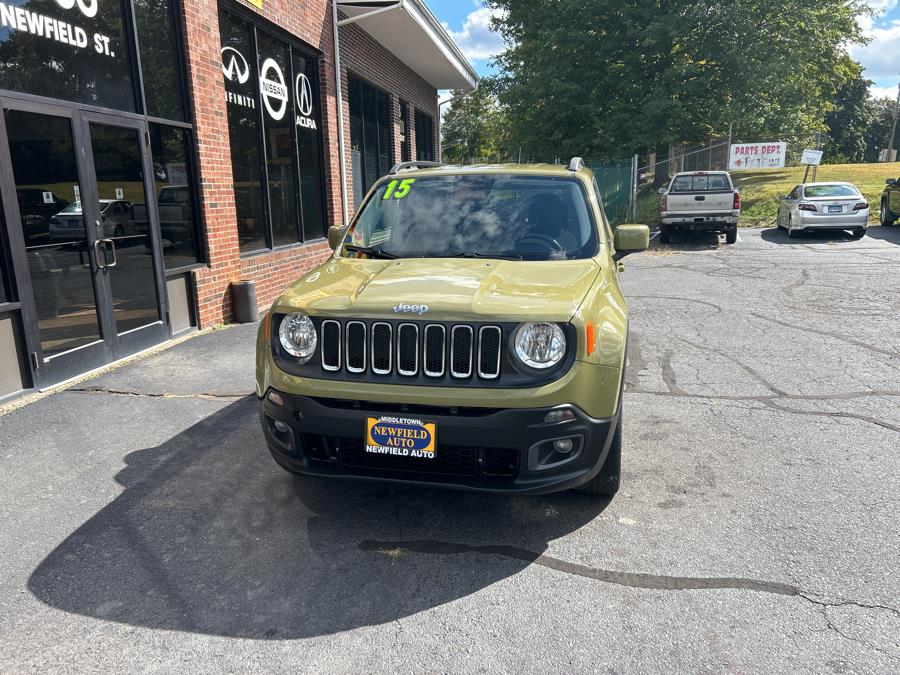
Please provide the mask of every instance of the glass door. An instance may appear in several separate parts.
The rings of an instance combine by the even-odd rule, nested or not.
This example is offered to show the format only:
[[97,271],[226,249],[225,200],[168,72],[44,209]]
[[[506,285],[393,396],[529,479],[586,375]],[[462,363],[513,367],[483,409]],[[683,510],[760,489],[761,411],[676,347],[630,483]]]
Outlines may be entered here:
[[162,267],[153,190],[147,190],[145,180],[153,180],[143,123],[20,101],[0,100],[0,180],[12,258],[19,271],[21,304],[34,382],[39,387],[48,386],[168,339]]
[[0,147],[0,161],[7,162],[3,154],[8,148],[8,174],[3,176],[4,194],[14,193],[12,199],[4,199],[7,227],[13,256],[25,268],[31,291],[19,289],[28,327],[31,366],[37,386],[50,384],[102,365],[109,357],[99,308],[102,295],[102,280],[93,253],[95,243],[92,232],[86,225],[83,209],[84,185],[78,159],[75,125],[71,113],[53,114],[3,107],[6,147]]
[[114,340],[109,340],[114,357],[118,358],[168,339],[168,333],[160,300],[163,296],[161,281],[163,277],[156,241],[155,205],[151,203],[153,191],[146,188],[153,185],[151,169],[142,122],[131,123],[99,116],[86,116],[85,124],[91,150],[89,163],[93,180],[92,215],[98,261],[108,298]]

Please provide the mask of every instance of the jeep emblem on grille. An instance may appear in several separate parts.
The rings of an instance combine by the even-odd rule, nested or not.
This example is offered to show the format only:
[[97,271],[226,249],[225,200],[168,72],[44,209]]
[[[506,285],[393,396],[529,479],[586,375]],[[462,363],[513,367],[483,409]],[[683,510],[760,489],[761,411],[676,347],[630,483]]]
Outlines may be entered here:
[[416,304],[412,305],[401,303],[393,307],[393,313],[415,313],[421,315],[429,311],[429,307],[426,305],[420,305]]

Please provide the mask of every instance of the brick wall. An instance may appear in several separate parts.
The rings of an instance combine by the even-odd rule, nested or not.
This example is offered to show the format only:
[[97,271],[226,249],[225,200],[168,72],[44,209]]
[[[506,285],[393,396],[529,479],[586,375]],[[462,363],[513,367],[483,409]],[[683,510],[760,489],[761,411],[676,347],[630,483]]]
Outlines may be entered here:
[[[239,253],[223,75],[221,68],[217,0],[183,0],[188,77],[194,120],[206,249],[207,265],[193,272],[198,311],[201,328],[232,319],[229,284],[237,279],[254,279],[257,283],[257,296],[261,307],[265,307],[306,270],[325,260],[330,252],[325,240],[241,258]],[[324,151],[327,222],[334,225],[342,221],[331,6],[329,0],[305,0],[302,4],[289,0],[265,0],[261,11],[246,2],[241,4],[325,54],[320,75],[322,134]],[[348,203],[353,203],[350,169],[350,131],[347,101],[347,70],[392,94],[395,123],[395,161],[399,159],[399,98],[410,103],[410,120],[407,125],[411,144],[415,148],[413,109],[420,109],[435,117],[437,134],[437,91],[354,24],[340,28],[346,162],[348,169]]]

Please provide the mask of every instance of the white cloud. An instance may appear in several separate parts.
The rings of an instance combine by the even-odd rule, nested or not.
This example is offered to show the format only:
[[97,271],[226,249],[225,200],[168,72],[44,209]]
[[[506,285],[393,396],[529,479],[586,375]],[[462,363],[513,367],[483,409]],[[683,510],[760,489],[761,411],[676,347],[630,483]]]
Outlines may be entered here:
[[870,96],[874,98],[889,98],[894,99],[897,95],[897,86],[894,85],[890,86],[884,86],[872,85],[869,89]]
[[482,7],[472,12],[466,17],[461,31],[452,31],[448,24],[444,23],[445,28],[467,58],[471,61],[487,60],[504,50],[504,46],[500,34],[491,30],[491,22],[495,12],[491,9]]
[[867,76],[873,79],[885,77],[897,76],[900,72],[900,21],[894,21],[891,25],[884,27],[874,27],[867,31],[867,35],[873,40],[869,44],[853,48],[853,56],[864,66]]

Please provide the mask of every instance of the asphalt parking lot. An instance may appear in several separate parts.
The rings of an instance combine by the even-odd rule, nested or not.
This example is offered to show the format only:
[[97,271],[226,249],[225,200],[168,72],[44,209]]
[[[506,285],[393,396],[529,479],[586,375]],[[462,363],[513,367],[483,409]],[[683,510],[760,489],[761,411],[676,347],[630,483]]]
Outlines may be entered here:
[[0,417],[0,542],[0,671],[479,671],[719,671],[888,672],[900,668],[900,227],[875,227],[859,242],[842,235],[788,238],[777,230],[742,229],[734,247],[691,238],[626,259],[623,280],[633,314],[625,401],[623,490],[609,503],[575,493],[517,499],[289,477],[270,460],[258,428],[252,381],[253,325],[208,333]]

